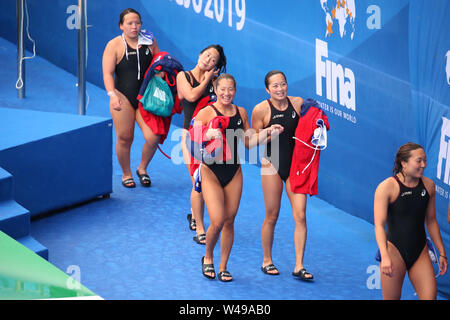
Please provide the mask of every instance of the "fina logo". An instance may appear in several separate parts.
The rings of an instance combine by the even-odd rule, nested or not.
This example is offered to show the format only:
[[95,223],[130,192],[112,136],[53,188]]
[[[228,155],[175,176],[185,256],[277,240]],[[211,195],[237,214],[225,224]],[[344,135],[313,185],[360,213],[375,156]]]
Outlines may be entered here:
[[323,97],[323,79],[325,79],[326,97],[329,100],[344,106],[348,109],[356,111],[355,84],[355,76],[352,70],[334,62],[328,59],[328,46],[327,42],[317,39],[316,40],[316,94]]
[[355,25],[356,11],[355,0],[320,0],[321,7],[325,13],[325,17],[326,29],[325,37],[330,37],[333,33],[333,21],[337,21],[339,29],[339,34],[342,39],[347,33],[349,31],[351,40],[353,40],[355,32]]
[[443,182],[448,185],[450,185],[450,178],[449,180],[450,169],[450,120],[445,117],[442,117],[442,124],[441,131],[440,146],[438,158],[437,171],[437,179],[441,180],[444,164],[444,158],[445,160],[445,164]]

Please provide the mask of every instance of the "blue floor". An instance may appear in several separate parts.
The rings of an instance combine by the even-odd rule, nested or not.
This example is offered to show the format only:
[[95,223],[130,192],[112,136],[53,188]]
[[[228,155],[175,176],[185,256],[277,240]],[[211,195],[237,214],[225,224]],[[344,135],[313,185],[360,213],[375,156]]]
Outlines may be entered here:
[[[113,192],[109,199],[99,199],[34,220],[32,224],[32,236],[49,249],[49,261],[65,272],[75,265],[80,268],[82,284],[105,299],[164,299],[171,300],[186,299],[219,300],[242,299],[262,300],[319,299],[329,300],[340,299],[381,299],[381,291],[374,272],[374,254],[377,248],[372,225],[332,206],[317,197],[308,198],[307,214],[308,237],[304,264],[317,280],[312,283],[302,282],[290,276],[295,264],[293,237],[293,220],[287,196],[283,196],[281,211],[276,230],[273,257],[281,275],[277,277],[265,276],[260,270],[262,259],[260,231],[264,216],[264,206],[259,177],[259,169],[253,165],[243,165],[244,189],[235,227],[235,240],[228,267],[234,278],[231,284],[208,280],[201,275],[201,259],[205,248],[191,241],[194,233],[188,229],[186,217],[190,207],[189,200],[190,182],[186,166],[171,162],[158,151],[148,169],[153,183],[151,188],[124,189],[121,185],[121,170],[113,154]],[[0,38],[0,58],[4,75],[0,79],[0,107],[77,113],[77,100],[76,77],[52,65],[39,57],[27,62],[27,99],[21,100],[16,99],[15,81],[16,77],[15,46]],[[89,104],[86,115],[109,117],[108,100],[103,89],[88,83]],[[132,169],[137,167],[144,140],[137,128],[131,156]],[[169,137],[162,147],[167,154],[176,149],[179,142],[169,139],[179,128],[172,126]],[[406,278],[402,299],[416,299],[410,281]],[[219,258],[219,246],[214,255]]]

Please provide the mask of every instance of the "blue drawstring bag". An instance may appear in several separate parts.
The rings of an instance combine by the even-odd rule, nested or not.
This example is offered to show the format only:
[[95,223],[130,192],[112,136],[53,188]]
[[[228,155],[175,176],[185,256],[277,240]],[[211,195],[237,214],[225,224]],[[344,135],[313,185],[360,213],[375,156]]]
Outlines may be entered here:
[[174,103],[171,90],[166,82],[161,77],[153,76],[149,82],[144,94],[140,101],[144,109],[145,110],[153,114],[164,117],[168,117],[172,114],[172,110]]

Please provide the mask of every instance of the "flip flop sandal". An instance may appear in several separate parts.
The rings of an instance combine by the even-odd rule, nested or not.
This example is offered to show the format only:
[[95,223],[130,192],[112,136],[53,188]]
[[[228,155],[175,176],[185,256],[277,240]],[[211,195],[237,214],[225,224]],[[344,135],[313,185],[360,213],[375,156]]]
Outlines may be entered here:
[[[218,277],[219,280],[223,282],[228,282],[232,281],[232,276],[230,272],[226,270],[219,272]],[[225,277],[231,279],[224,279]]]
[[312,274],[307,272],[305,268],[303,268],[297,272],[293,272],[292,275],[299,278],[300,279],[304,281],[312,281],[314,278]]
[[[205,264],[204,262],[204,258],[203,256],[201,261],[202,263],[202,273],[206,278],[211,279],[215,279],[215,272],[214,265],[212,264]],[[206,273],[214,273],[214,276],[210,276],[209,274]]]
[[[278,270],[275,266],[274,264],[271,264],[267,265],[263,267],[261,267],[262,272],[268,275],[274,275],[272,276],[279,275],[279,271]],[[268,271],[273,271],[275,270],[278,272],[274,273],[272,273]]]
[[122,185],[127,188],[135,188],[136,186],[135,182],[134,182],[133,178],[127,178],[129,179],[122,180]]
[[141,185],[145,187],[149,187],[151,186],[151,182],[150,178],[148,174],[140,174],[138,170],[136,170],[136,174],[138,175]]
[[189,221],[189,226],[190,230],[191,230],[195,231],[196,229],[196,220],[192,218],[192,214],[188,214],[187,217],[188,223]]
[[193,237],[193,239],[197,244],[204,245],[206,244],[206,234],[197,234],[197,235]]

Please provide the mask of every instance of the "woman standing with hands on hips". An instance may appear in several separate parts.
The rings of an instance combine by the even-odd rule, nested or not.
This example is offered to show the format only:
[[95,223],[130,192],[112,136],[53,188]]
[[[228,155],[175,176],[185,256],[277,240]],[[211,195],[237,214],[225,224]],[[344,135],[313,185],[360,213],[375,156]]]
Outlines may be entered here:
[[[374,201],[374,217],[375,233],[381,257],[380,270],[383,298],[388,300],[401,298],[402,287],[406,271],[420,299],[436,299],[437,289],[434,271],[427,247],[424,223],[432,240],[435,244],[439,253],[440,276],[445,274],[448,266],[446,254],[436,217],[435,206],[435,185],[433,181],[423,175],[426,165],[426,156],[424,150],[420,145],[410,142],[400,147],[395,158],[393,176],[388,178],[379,184],[375,192]],[[387,232],[384,230],[387,222]]]
[[105,48],[102,60],[104,84],[110,100],[110,110],[116,133],[116,151],[119,163],[122,169],[122,183],[124,187],[131,188],[136,187],[130,167],[130,151],[134,136],[135,120],[144,134],[145,142],[142,152],[141,160],[136,172],[143,186],[149,187],[151,182],[147,172],[147,167],[155,152],[159,141],[159,136],[154,134],[144,121],[138,109],[138,102],[137,97],[146,71],[152,61],[152,57],[160,51],[156,40],[151,33],[141,33],[142,22],[140,14],[132,8],[127,8],[120,14],[119,25],[122,34],[109,41]]
[[[211,163],[203,162],[200,167],[201,171],[201,180],[203,195],[208,211],[210,219],[210,225],[206,234],[206,250],[205,255],[202,259],[202,272],[205,277],[212,279],[216,277],[213,261],[213,251],[221,233],[221,256],[218,276],[219,280],[227,282],[232,280],[232,275],[227,269],[227,265],[234,239],[234,222],[240,202],[243,181],[238,152],[238,143],[242,138],[246,147],[249,148],[260,143],[265,143],[272,138],[276,137],[284,129],[279,125],[273,125],[257,133],[249,129],[248,117],[244,108],[235,106],[233,102],[236,91],[236,83],[234,77],[228,74],[221,74],[217,79],[215,85],[215,91],[217,95],[217,102],[201,110],[195,118],[193,130],[200,127],[205,129],[204,140],[209,141],[216,139],[221,139],[223,147],[230,146],[230,158],[225,161],[222,157]],[[225,129],[226,143],[220,130],[212,127],[212,122],[218,117],[222,119],[226,118],[228,123]]]

